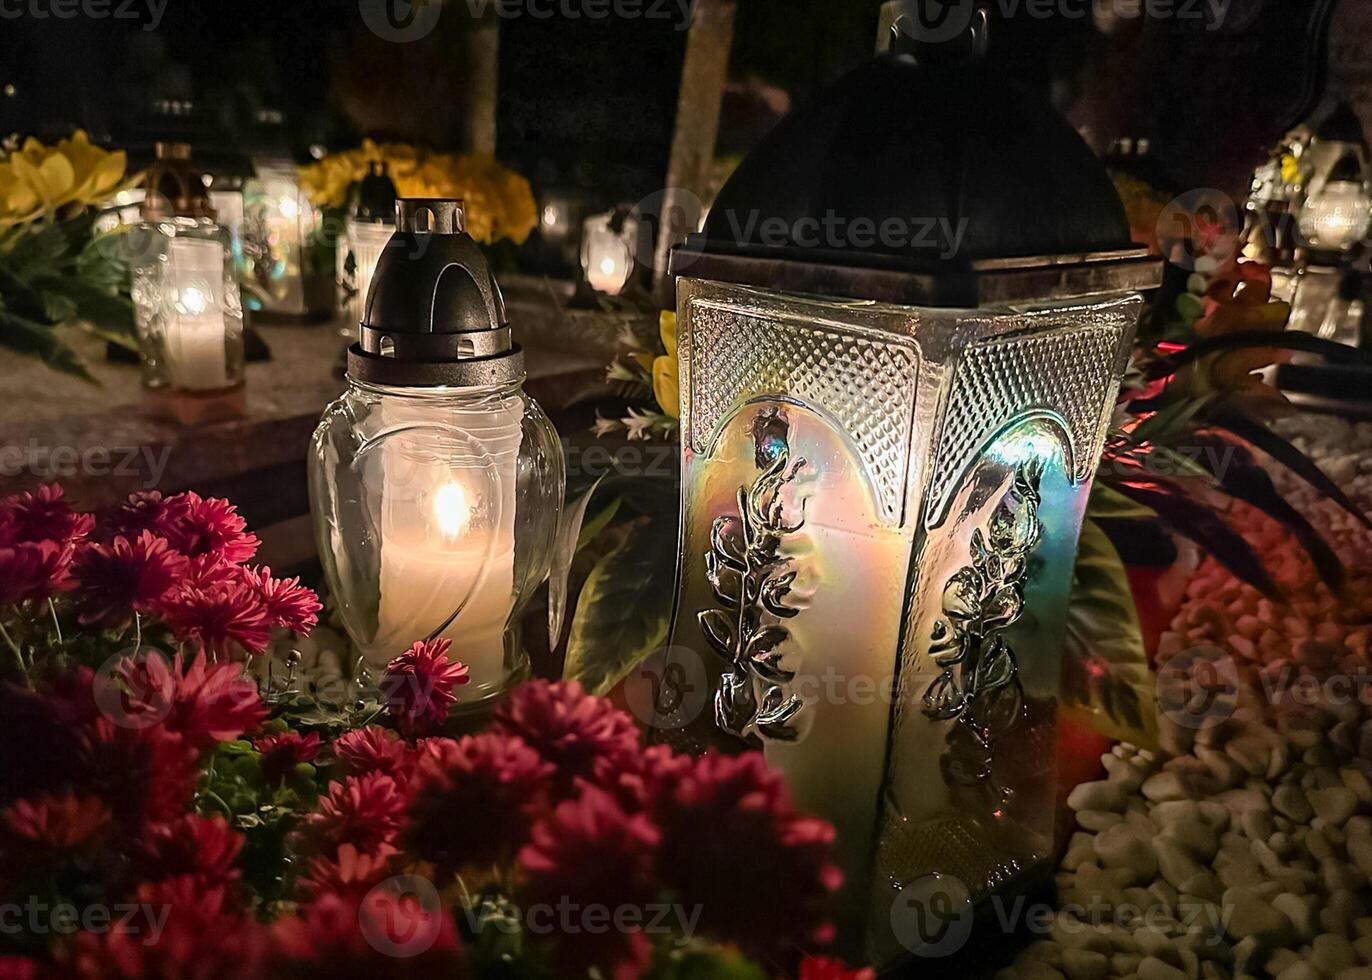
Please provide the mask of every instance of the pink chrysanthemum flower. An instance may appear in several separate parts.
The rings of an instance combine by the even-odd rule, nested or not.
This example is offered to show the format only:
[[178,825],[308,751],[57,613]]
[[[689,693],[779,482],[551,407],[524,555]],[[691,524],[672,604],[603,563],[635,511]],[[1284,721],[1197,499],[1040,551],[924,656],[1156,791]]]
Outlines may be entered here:
[[233,662],[211,663],[202,650],[187,666],[179,653],[169,662],[158,654],[127,660],[115,670],[127,692],[127,706],[131,716],[162,717],[162,727],[184,737],[198,749],[209,749],[216,743],[233,740],[256,727],[266,717],[267,711],[256,684],[245,674],[241,665]]
[[392,731],[380,726],[372,725],[345,733],[333,742],[333,750],[349,775],[362,775],[375,772],[390,776],[402,785],[406,783],[413,769],[418,753],[413,750]]
[[694,760],[690,755],[678,755],[665,745],[654,745],[633,756],[612,755],[599,758],[594,762],[592,778],[586,782],[612,793],[625,809],[633,811],[651,811],[657,800],[663,793],[670,792],[680,778],[691,770]]
[[407,800],[393,779],[378,772],[331,783],[327,793],[320,802],[318,811],[307,815],[301,823],[301,841],[311,853],[331,853],[344,844],[353,844],[361,853],[374,853],[381,845],[393,843],[402,823]]
[[36,490],[12,496],[0,502],[0,511],[7,514],[7,533],[12,542],[50,542],[63,543],[80,541],[88,536],[95,523],[93,515],[74,512],[65,500],[62,486],[55,484],[39,486]]
[[126,626],[136,612],[146,614],[156,611],[164,597],[185,574],[188,565],[185,557],[170,548],[168,541],[144,530],[133,538],[117,537],[109,544],[92,544],[83,549],[76,562],[74,572],[80,583],[78,602],[81,622],[116,628]]
[[342,844],[332,857],[318,857],[311,861],[305,874],[298,882],[299,889],[307,895],[337,894],[358,900],[374,887],[395,874],[400,863],[401,852],[394,847],[383,844],[370,853],[360,852],[353,844]]
[[98,529],[101,539],[110,540],[121,536],[133,539],[146,530],[160,537],[165,537],[177,523],[185,509],[185,500],[179,496],[165,498],[159,490],[134,492],[123,502],[109,509],[102,514],[98,523]]
[[262,653],[271,638],[271,624],[259,594],[253,587],[242,581],[226,581],[204,587],[185,585],[171,591],[162,602],[162,615],[179,641],[203,647],[215,656],[230,656],[237,646],[253,654]]
[[264,777],[269,784],[281,783],[297,765],[312,762],[318,755],[322,746],[320,736],[313,732],[303,736],[294,730],[268,735],[253,741],[254,748],[261,754],[261,764]]
[[244,844],[243,837],[231,829],[222,816],[205,817],[195,814],[187,814],[172,821],[154,825],[148,829],[134,854],[133,869],[143,881],[159,881],[188,876],[204,889],[214,888],[237,880],[241,874],[234,864]]
[[204,889],[193,877],[185,876],[167,881],[140,884],[130,903],[140,912],[117,927],[98,932],[80,932],[58,954],[59,975],[70,980],[112,980],[135,977],[144,980],[169,980],[192,977],[196,980],[255,980],[269,975],[265,970],[266,930],[233,908],[223,887]]
[[[659,793],[653,812],[662,833],[660,872],[665,884],[684,902],[701,908],[701,928],[720,938],[734,942],[751,955],[763,958],[785,955],[788,951],[777,946],[778,938],[801,936],[824,942],[833,932],[828,920],[832,895],[842,884],[841,871],[832,863],[833,827],[826,822],[799,814],[792,806],[780,774],[768,768],[761,754],[753,751],[736,757],[704,755],[665,792]],[[737,886],[740,881],[766,879],[771,883],[767,903],[750,902]]]
[[245,522],[230,502],[219,498],[203,498],[190,490],[169,500],[168,505],[177,509],[166,533],[175,548],[189,557],[213,556],[225,562],[237,564],[251,559],[261,543],[255,535],[245,530]]
[[[519,861],[526,873],[524,895],[528,904],[541,903],[557,909],[571,903],[574,907],[642,908],[658,894],[653,878],[660,833],[646,814],[626,812],[611,795],[590,786],[577,799],[565,801],[533,827],[530,842],[520,851]],[[598,937],[579,932],[559,937],[559,955],[579,972],[594,965],[609,974],[625,963],[635,963],[643,954],[641,935],[612,930]]]
[[427,734],[437,730],[447,718],[449,708],[457,699],[452,689],[469,682],[468,669],[465,664],[447,659],[450,641],[442,638],[415,643],[411,648],[388,664],[381,686],[381,694],[402,732],[411,737]]
[[435,980],[440,977],[465,978],[472,976],[450,915],[440,904],[431,908],[416,895],[402,894],[379,887],[360,897],[325,892],[293,916],[282,919],[273,925],[274,963],[268,975],[295,980],[360,980],[384,976],[396,980]]
[[175,819],[185,812],[198,778],[199,752],[184,738],[160,726],[141,728],[123,727],[106,718],[100,718],[78,735],[77,761],[73,781],[78,791],[99,797],[109,806],[117,822],[128,831],[137,832],[149,823]]
[[[522,741],[507,735],[484,733],[429,746],[417,767],[410,788],[409,824],[405,839],[409,850],[449,872],[476,865],[484,869],[509,860],[527,840],[532,820],[544,809],[547,799],[546,783],[554,768]],[[460,823],[464,832],[454,835],[452,828]]]
[[519,686],[495,712],[493,729],[520,737],[556,767],[555,777],[563,796],[572,789],[577,779],[594,780],[596,760],[610,760],[602,765],[627,765],[640,752],[640,735],[632,719],[605,699],[591,696],[575,681],[552,682],[535,680]]
[[0,548],[0,606],[32,602],[43,602],[73,588],[76,584],[71,574],[76,546],[70,542],[41,541],[17,543],[11,546]]
[[0,824],[16,845],[16,854],[26,860],[41,856],[65,855],[83,850],[95,842],[111,823],[112,814],[102,801],[94,796],[80,796],[70,792],[60,795],[46,795],[33,800],[21,800],[0,813]]
[[824,957],[808,956],[800,964],[798,980],[876,980],[875,970],[871,967],[856,970],[852,970],[840,960]]
[[273,578],[269,568],[260,567],[246,572],[247,580],[256,586],[268,616],[274,626],[281,627],[300,633],[308,633],[317,623],[317,615],[322,606],[315,591],[300,585],[299,577],[284,579]]

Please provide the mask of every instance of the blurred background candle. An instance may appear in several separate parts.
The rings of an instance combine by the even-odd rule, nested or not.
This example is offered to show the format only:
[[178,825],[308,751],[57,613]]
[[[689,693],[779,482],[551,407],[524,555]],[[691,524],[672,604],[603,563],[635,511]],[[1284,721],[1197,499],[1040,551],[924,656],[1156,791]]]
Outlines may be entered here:
[[594,216],[587,219],[584,225],[581,255],[582,268],[588,283],[594,290],[609,295],[618,295],[628,283],[634,271],[635,261],[634,257],[637,240],[637,221],[621,210]]
[[225,252],[219,241],[175,238],[168,244],[168,285],[163,294],[168,307],[166,315],[166,351],[172,386],[194,391],[223,389],[229,385],[225,316],[221,298],[225,272]]

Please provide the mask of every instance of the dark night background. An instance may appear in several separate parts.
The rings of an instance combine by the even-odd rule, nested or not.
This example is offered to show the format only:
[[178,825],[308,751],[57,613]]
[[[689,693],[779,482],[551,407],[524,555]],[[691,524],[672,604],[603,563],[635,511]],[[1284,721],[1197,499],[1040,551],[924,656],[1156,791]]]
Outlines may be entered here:
[[[28,0],[8,0],[0,36],[0,132],[55,137],[83,125],[96,139],[130,148],[135,166],[147,156],[152,140],[176,132],[207,148],[247,150],[284,141],[303,160],[312,144],[334,149],[352,146],[365,134],[459,150],[466,83],[463,36],[472,23],[467,3],[449,2],[434,32],[420,42],[398,44],[373,36],[361,19],[357,0],[169,0],[158,29],[146,32],[147,2],[138,0],[139,20],[34,18]],[[1280,133],[1319,66],[1303,42],[1316,0],[1233,0],[1225,28],[1135,17],[1102,30],[1099,17],[1014,18],[997,43],[998,56],[1020,77],[1050,94],[1101,153],[1118,137],[1148,137],[1162,171],[1180,186],[1212,185],[1241,194],[1251,168]],[[673,20],[533,18],[526,16],[501,21],[498,156],[540,187],[580,187],[605,204],[635,200],[663,185],[686,35]],[[867,56],[873,45],[880,0],[740,0],[718,151],[724,155],[740,153],[785,110]],[[283,113],[284,126],[263,126],[261,109]]]

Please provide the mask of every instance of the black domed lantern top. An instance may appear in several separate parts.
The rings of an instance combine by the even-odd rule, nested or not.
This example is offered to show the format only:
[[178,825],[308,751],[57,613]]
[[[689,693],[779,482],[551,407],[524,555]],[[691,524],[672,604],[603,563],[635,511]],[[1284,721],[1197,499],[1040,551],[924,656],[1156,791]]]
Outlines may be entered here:
[[1127,217],[1104,166],[1059,113],[985,59],[987,20],[980,10],[964,33],[937,45],[919,45],[893,29],[897,42],[786,118],[745,158],[714,202],[704,227],[673,254],[672,273],[790,290],[921,305],[960,306],[1155,285],[1159,264],[1131,242]]
[[349,349],[348,376],[361,381],[408,387],[463,387],[505,383],[523,379],[523,351],[512,342],[501,291],[480,248],[466,230],[465,212],[461,200],[404,198],[396,201],[396,230],[378,262],[367,297],[357,343]]
[[368,172],[358,184],[352,215],[357,221],[381,224],[393,224],[398,196],[397,189],[387,170],[387,164],[383,161],[371,161],[368,167]]

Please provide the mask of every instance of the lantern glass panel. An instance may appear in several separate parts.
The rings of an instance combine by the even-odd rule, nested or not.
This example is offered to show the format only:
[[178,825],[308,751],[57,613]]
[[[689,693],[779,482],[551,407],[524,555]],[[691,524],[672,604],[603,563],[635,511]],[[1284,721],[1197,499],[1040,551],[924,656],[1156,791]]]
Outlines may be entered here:
[[320,551],[347,630],[368,664],[380,668],[415,642],[437,634],[453,640],[450,656],[468,665],[471,681],[461,700],[469,704],[499,693],[527,670],[527,658],[519,643],[517,613],[547,572],[564,481],[559,442],[549,420],[519,384],[470,388],[402,388],[353,381],[344,395],[327,410],[314,437],[309,479]]
[[235,388],[242,383],[244,366],[243,323],[239,292],[228,234],[210,218],[177,217],[143,222],[130,233],[138,256],[133,265],[132,289],[145,383],[150,387],[195,392],[210,392]]
[[380,257],[395,230],[392,224],[363,221],[350,218],[347,223],[346,247],[339,249],[340,279],[346,299],[346,334],[356,340],[357,326],[363,318],[367,294]]
[[727,739],[758,747],[784,775],[798,803],[835,824],[848,887],[848,923],[866,921],[864,955],[885,964],[908,950],[905,938],[890,935],[891,908],[905,888],[929,874],[953,875],[978,899],[1042,865],[1052,851],[1055,716],[1066,608],[1079,524],[1142,300],[1132,290],[958,310],[832,299],[684,277],[677,283],[683,456],[682,588],[671,642],[692,677],[704,662],[715,696],[704,726]]

